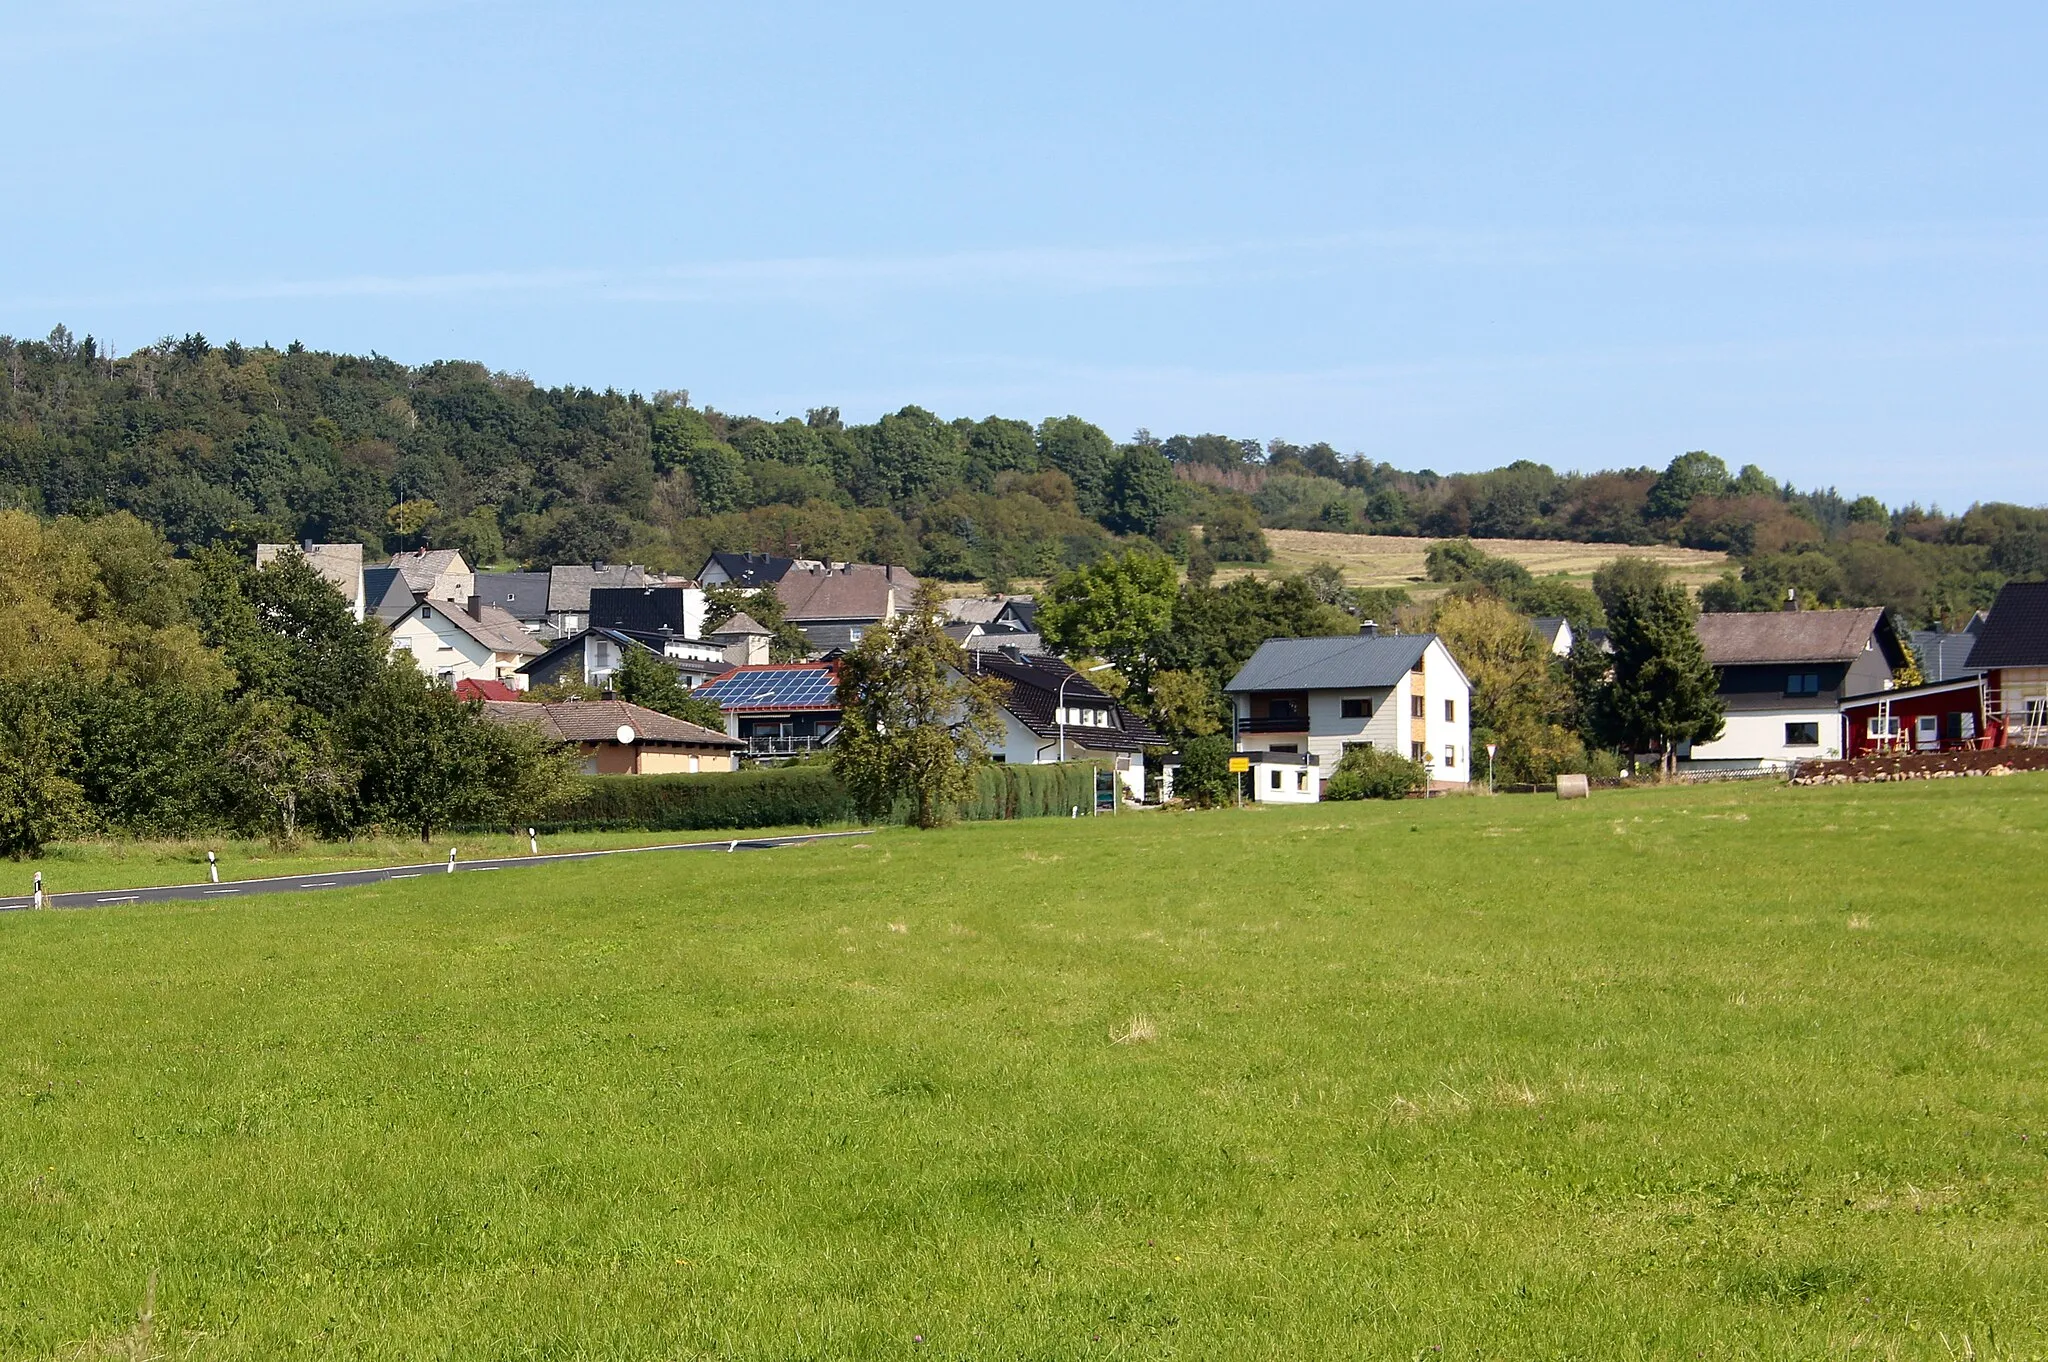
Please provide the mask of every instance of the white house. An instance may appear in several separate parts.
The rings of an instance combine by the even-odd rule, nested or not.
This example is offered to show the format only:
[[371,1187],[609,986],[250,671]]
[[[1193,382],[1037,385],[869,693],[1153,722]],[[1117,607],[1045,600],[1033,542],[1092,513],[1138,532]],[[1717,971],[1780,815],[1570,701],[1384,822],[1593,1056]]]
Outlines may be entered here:
[[1426,766],[1433,784],[1460,785],[1470,781],[1470,682],[1437,635],[1385,636],[1366,631],[1352,636],[1266,640],[1224,689],[1234,701],[1238,750],[1245,753],[1313,758],[1327,775],[1349,747],[1360,746],[1396,752]]
[[1780,770],[1799,760],[1842,757],[1846,752],[1841,705],[1844,696],[1872,694],[1889,688],[1905,654],[1883,608],[1862,609],[1701,614],[1696,627],[1708,661],[1716,668],[1726,714],[1723,735],[1713,742],[1680,748],[1680,761],[1693,770]]
[[1249,785],[1255,802],[1297,804],[1318,802],[1322,796],[1323,785],[1334,767],[1326,768],[1311,754],[1282,753],[1267,750],[1250,755]]
[[1574,645],[1575,635],[1569,620],[1562,617],[1536,617],[1531,620],[1532,629],[1545,649],[1553,655],[1559,657],[1568,657]]
[[527,680],[519,669],[547,649],[503,609],[483,604],[474,597],[463,605],[433,599],[419,600],[391,625],[392,649],[409,654],[422,672],[449,685],[462,680],[498,680],[523,690]]
[[1144,748],[1165,745],[1165,738],[1059,658],[1008,648],[968,651],[968,671],[975,676],[995,677],[1004,683],[1005,694],[1000,711],[1003,735],[989,746],[992,758],[1006,764],[1044,764],[1067,760],[1097,760],[1114,770],[1130,799],[1142,803],[1145,791]]

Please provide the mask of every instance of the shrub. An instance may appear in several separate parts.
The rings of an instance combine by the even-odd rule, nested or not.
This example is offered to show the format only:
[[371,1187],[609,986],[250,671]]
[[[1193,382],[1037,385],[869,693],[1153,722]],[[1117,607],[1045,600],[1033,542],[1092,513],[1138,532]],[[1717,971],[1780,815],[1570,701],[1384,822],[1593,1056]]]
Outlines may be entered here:
[[1398,799],[1427,786],[1428,774],[1422,765],[1393,753],[1358,746],[1347,751],[1331,775],[1325,789],[1325,798],[1333,800]]
[[1218,734],[1192,738],[1184,745],[1180,768],[1175,780],[1174,793],[1176,797],[1192,804],[1206,806],[1224,802],[1230,798],[1237,778],[1227,769],[1235,746],[1229,737]]

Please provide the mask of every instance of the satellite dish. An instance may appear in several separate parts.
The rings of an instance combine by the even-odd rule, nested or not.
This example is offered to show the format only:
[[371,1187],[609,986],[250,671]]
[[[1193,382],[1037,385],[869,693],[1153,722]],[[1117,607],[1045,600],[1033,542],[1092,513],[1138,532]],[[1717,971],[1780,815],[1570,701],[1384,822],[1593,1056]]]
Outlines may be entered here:
[[616,740],[623,745],[629,745],[635,742],[637,735],[633,727],[628,724],[621,724],[616,731]]

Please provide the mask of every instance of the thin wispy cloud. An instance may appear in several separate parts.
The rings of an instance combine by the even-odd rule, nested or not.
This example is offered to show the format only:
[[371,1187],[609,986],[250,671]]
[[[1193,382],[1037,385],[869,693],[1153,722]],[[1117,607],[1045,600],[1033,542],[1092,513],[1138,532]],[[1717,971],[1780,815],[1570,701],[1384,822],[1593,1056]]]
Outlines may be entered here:
[[857,302],[911,292],[965,294],[1053,290],[1085,293],[1212,286],[1256,281],[1366,275],[1377,269],[1679,268],[1768,267],[1859,270],[1892,267],[1905,262],[2002,261],[2036,269],[2048,250],[2048,222],[2021,220],[1989,223],[1880,225],[1854,230],[1642,226],[1484,231],[1411,228],[1244,240],[1097,248],[1022,247],[907,254],[787,256],[613,268],[561,267],[406,273],[369,272],[186,284],[13,299],[8,305],[26,308],[127,306],[332,299],[543,299],[642,303]]

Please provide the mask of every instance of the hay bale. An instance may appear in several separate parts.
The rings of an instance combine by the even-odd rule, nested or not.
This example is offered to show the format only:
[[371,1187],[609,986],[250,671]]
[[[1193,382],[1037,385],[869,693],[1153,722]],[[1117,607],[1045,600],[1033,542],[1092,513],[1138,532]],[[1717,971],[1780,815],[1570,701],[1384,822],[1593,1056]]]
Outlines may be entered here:
[[1558,799],[1583,799],[1589,797],[1590,789],[1588,777],[1582,774],[1558,775],[1556,783],[1556,791]]

